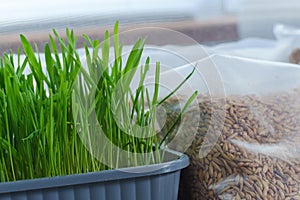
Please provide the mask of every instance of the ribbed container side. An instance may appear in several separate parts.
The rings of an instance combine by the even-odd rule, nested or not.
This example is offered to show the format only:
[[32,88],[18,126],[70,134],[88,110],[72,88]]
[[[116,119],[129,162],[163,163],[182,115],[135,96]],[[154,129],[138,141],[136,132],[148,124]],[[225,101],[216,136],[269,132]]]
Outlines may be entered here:
[[189,162],[187,155],[181,155],[178,159],[162,164],[154,171],[146,169],[152,166],[146,166],[138,167],[139,173],[134,172],[134,168],[128,172],[117,170],[112,170],[82,174],[50,178],[45,178],[4,183],[0,183],[0,199],[3,200],[176,200],[178,195],[179,182],[181,169],[187,166]]

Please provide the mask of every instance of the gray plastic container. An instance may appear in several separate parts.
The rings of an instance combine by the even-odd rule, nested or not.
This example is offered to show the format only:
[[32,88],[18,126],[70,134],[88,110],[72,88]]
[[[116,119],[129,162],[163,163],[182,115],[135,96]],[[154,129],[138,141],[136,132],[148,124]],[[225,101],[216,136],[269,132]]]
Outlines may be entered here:
[[121,170],[111,170],[64,176],[48,178],[42,178],[30,180],[25,180],[12,182],[0,183],[0,199],[3,200],[176,200],[178,195],[178,191],[181,169],[185,168],[189,164],[189,160],[186,155],[168,151],[165,156],[174,159],[171,161],[160,164],[137,167],[128,168]]

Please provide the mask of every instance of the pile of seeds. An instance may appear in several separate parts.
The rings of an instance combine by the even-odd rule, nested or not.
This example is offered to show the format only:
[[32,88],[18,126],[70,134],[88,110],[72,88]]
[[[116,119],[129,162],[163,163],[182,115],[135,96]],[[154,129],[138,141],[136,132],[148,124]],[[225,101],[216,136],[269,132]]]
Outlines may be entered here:
[[[298,89],[291,92],[276,93],[266,96],[248,95],[227,97],[225,101],[217,100],[213,102],[204,97],[200,97],[199,102],[199,112],[188,112],[183,118],[192,123],[189,125],[190,131],[185,129],[179,141],[185,138],[189,138],[196,127],[197,132],[193,141],[186,152],[190,158],[191,165],[182,172],[181,179],[179,199],[199,199],[203,200],[208,199],[220,199],[224,200],[231,199],[291,199],[300,199],[300,90]],[[199,158],[199,151],[203,143],[205,134],[211,125],[213,129],[215,125],[211,119],[212,113],[216,111],[218,107],[223,107],[225,114],[224,123],[221,130],[221,134],[216,143],[208,154],[203,158]],[[182,150],[182,140],[180,144],[172,143],[171,149]],[[170,112],[168,122],[172,121],[177,112]],[[200,119],[197,123],[190,119]]]

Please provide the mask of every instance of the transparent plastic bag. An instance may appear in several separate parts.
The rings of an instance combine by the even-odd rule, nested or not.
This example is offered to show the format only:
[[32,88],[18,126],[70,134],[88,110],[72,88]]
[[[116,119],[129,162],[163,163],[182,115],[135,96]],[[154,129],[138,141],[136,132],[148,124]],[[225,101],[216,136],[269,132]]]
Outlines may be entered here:
[[[202,88],[200,79],[210,79],[211,77],[201,76],[201,70],[207,66],[207,60],[197,62],[198,73],[193,74],[189,82],[194,88],[199,90],[198,105],[195,112],[192,106],[184,115],[171,134],[169,147],[179,151],[183,150],[189,137],[194,137],[185,152],[190,157],[191,165],[182,172],[179,199],[220,199],[224,200],[231,199],[300,199],[300,76],[300,66],[285,63],[262,61],[228,56],[214,55],[208,59],[213,62],[220,75],[226,97],[211,96],[210,92],[215,88]],[[172,123],[176,117],[177,109],[168,111],[169,115],[167,122]],[[186,66],[177,69],[178,73],[185,74],[191,72],[192,66]],[[168,103],[164,108],[168,109],[177,108],[180,99]],[[181,135],[174,143],[174,136]],[[188,122],[183,127],[182,122]]]
[[299,64],[300,58],[300,28],[288,25],[282,24],[276,24],[273,29],[274,34],[278,42],[278,43],[281,47],[280,52],[281,60],[292,63]]
[[274,61],[279,61],[278,58],[277,53],[280,48],[276,40],[267,39],[259,38],[246,38],[238,41],[227,43],[219,44],[215,46],[210,47],[206,47],[208,48],[210,52],[217,54],[223,54],[248,58],[265,60]]

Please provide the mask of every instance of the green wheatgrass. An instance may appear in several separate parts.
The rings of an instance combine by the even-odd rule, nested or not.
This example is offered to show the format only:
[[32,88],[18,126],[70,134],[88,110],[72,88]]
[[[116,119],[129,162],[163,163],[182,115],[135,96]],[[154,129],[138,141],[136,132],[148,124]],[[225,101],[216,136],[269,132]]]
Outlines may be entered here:
[[[77,127],[93,127],[88,120],[80,120],[81,124],[77,124],[77,117],[89,119],[89,112],[81,113],[79,107],[75,114],[72,108],[72,98],[75,84],[79,84],[81,91],[88,91],[96,87],[92,97],[95,101],[91,109],[96,111],[97,120],[110,141],[126,151],[141,153],[161,149],[167,136],[162,139],[154,134],[150,137],[134,137],[125,133],[117,124],[113,115],[112,108],[122,112],[124,121],[141,126],[150,126],[149,131],[155,131],[156,107],[161,104],[176,91],[178,87],[172,93],[162,100],[158,100],[158,91],[160,68],[160,64],[156,62],[156,68],[154,94],[150,96],[148,91],[143,84],[146,75],[149,69],[150,58],[147,58],[146,62],[140,69],[140,80],[137,91],[132,91],[129,86],[139,66],[145,42],[143,39],[138,39],[132,49],[125,63],[122,59],[122,47],[119,43],[118,30],[118,22],[114,29],[113,42],[115,59],[112,65],[109,61],[110,37],[107,30],[104,39],[102,43],[97,40],[92,41],[88,36],[84,35],[87,44],[84,44],[85,54],[85,64],[81,61],[76,49],[77,39],[72,31],[66,29],[66,39],[61,38],[54,29],[54,36],[49,35],[50,41],[44,46],[45,66],[46,72],[43,68],[37,47],[33,48],[24,36],[20,36],[24,53],[25,59],[21,61],[21,50],[19,49],[17,55],[11,54],[4,54],[0,61],[0,182],[66,175],[110,169],[92,156],[82,143],[77,133]],[[124,91],[124,98],[118,101],[114,100],[112,94],[118,82],[123,77]],[[193,100],[197,94],[196,91],[186,103],[184,110]],[[154,159],[163,159],[153,154],[153,158],[149,158],[149,164]],[[31,73],[25,75],[24,71],[26,67],[30,68]],[[128,126],[126,131],[133,131],[132,126]],[[112,161],[118,162],[119,158],[111,158]],[[191,73],[179,86],[180,86],[190,77]],[[84,79],[85,84],[81,84],[80,79]],[[82,66],[87,65],[87,70]],[[81,102],[83,106],[87,102]],[[115,106],[111,104],[117,102]]]

